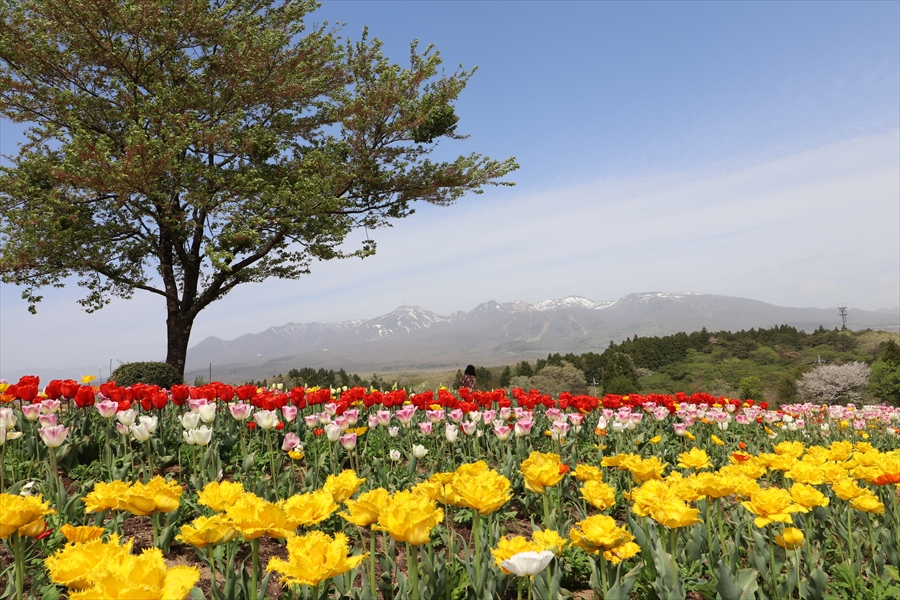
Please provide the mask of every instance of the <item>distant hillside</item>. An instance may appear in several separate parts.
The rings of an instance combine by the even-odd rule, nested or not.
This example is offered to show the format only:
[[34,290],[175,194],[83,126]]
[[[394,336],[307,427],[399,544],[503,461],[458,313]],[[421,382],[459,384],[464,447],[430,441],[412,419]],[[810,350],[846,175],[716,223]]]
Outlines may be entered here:
[[[615,301],[599,302],[575,296],[533,304],[485,302],[469,312],[457,311],[445,317],[414,306],[403,306],[379,318],[331,323],[290,323],[230,340],[208,337],[188,350],[188,372],[205,373],[212,362],[214,378],[237,381],[261,378],[300,367],[341,368],[360,373],[389,370],[453,369],[469,363],[496,365],[537,358],[552,353],[602,351],[610,344],[632,336],[664,335],[705,329],[712,331],[739,331],[785,324],[809,332],[821,326],[830,329],[842,326],[838,309],[796,308],[781,307],[750,299],[685,292],[632,294]],[[889,311],[865,311],[851,308],[848,312],[848,328],[900,331],[900,308]]]

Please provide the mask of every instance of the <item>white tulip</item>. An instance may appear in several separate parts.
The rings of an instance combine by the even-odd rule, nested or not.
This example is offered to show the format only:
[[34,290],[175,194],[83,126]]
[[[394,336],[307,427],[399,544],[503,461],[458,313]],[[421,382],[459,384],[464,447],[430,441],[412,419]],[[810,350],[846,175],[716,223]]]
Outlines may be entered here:
[[334,442],[338,441],[343,433],[341,426],[335,423],[330,423],[325,426],[325,432],[327,437],[330,442]]
[[139,416],[139,424],[146,426],[149,433],[154,433],[158,425],[158,418],[154,416],[153,417],[145,416]]
[[205,425],[193,430],[194,436],[194,440],[196,445],[205,446],[209,444],[211,440],[212,433],[212,429],[207,427]]
[[450,443],[454,443],[458,439],[459,431],[458,426],[450,424],[446,424],[445,430],[445,434],[446,438]]
[[413,453],[414,457],[418,459],[423,458],[427,454],[428,450],[424,446],[420,445],[413,445]]
[[189,445],[195,445],[195,429],[184,429],[182,433],[184,441]]
[[200,419],[205,423],[212,423],[215,419],[217,406],[214,404],[208,404],[199,407],[198,414]]
[[527,577],[533,576],[541,572],[547,567],[554,557],[553,552],[547,550],[540,552],[527,551],[513,555],[509,559],[502,561],[501,566],[505,569],[518,576]]
[[276,411],[261,410],[253,414],[253,417],[259,427],[265,430],[272,430],[278,423],[278,415]]
[[139,442],[143,442],[149,439],[151,433],[149,429],[148,423],[144,422],[142,417],[142,421],[138,424],[133,424],[128,428],[135,440]]
[[389,456],[391,460],[396,462],[400,460],[401,458],[401,454],[399,450],[395,449],[391,449],[389,452]]
[[196,429],[199,423],[200,417],[199,413],[188,412],[183,414],[179,419],[184,429],[189,430]]
[[126,427],[130,427],[134,423],[136,416],[136,412],[133,408],[116,413],[116,417],[119,422]]

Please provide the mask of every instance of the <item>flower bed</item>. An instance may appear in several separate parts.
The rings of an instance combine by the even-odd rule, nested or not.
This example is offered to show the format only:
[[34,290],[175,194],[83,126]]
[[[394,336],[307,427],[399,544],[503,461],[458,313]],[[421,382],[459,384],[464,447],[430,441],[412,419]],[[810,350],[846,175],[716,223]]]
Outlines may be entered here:
[[[252,598],[256,597],[347,598],[562,598],[593,593],[600,598],[878,598],[900,593],[900,450],[900,409],[883,406],[790,405],[771,411],[767,404],[696,394],[596,397],[563,393],[556,399],[537,391],[433,392],[309,389],[282,390],[220,384],[164,388],[53,381],[40,392],[37,378],[25,378],[13,385],[0,384],[0,435],[3,464],[0,482],[0,537],[4,538],[4,573],[17,596],[88,598]],[[134,521],[145,524],[147,543],[139,544]]]

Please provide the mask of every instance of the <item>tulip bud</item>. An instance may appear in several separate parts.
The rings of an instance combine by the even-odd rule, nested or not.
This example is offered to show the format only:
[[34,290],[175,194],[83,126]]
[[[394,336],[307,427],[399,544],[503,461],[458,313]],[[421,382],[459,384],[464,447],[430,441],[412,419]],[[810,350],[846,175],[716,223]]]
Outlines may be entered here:
[[392,461],[396,462],[401,460],[401,454],[399,450],[395,449],[391,449],[389,452],[389,456]]
[[420,445],[413,445],[413,454],[415,458],[420,459],[426,455],[428,451],[424,446]]

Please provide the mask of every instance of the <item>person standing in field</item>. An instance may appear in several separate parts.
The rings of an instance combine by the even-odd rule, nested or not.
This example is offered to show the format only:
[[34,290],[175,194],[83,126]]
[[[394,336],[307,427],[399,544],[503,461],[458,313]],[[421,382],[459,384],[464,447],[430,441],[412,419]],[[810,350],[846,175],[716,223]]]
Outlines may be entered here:
[[476,373],[474,365],[468,365],[466,368],[464,373],[459,382],[459,388],[465,387],[472,391],[476,391]]

